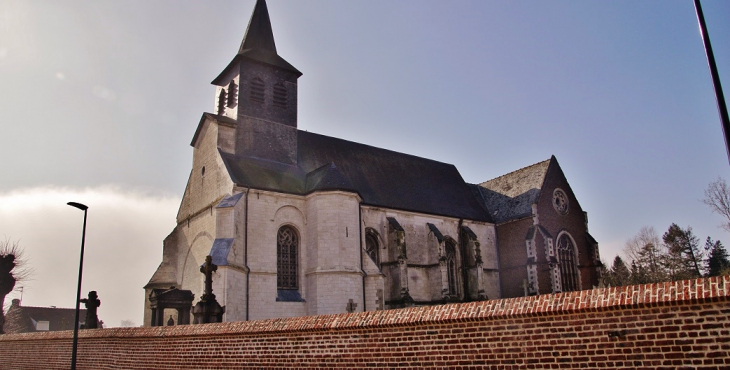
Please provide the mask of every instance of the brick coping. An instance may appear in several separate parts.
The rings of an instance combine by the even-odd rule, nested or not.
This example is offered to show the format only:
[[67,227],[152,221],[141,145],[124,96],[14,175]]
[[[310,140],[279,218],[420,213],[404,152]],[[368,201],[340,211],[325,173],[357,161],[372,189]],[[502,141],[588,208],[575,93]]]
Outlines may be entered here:
[[[354,328],[420,325],[430,323],[438,324],[447,322],[480,321],[518,317],[542,316],[553,314],[582,312],[656,305],[670,305],[682,302],[704,302],[730,299],[730,276],[724,276],[672,282],[607,288],[535,296],[387,310],[352,313],[220,323],[200,325],[186,325],[166,327],[120,328],[81,330],[78,337],[86,339],[105,338],[135,338],[205,336],[246,334],[253,335],[293,332],[316,332]],[[66,340],[72,338],[72,331],[64,331],[0,335],[0,342],[32,340]]]

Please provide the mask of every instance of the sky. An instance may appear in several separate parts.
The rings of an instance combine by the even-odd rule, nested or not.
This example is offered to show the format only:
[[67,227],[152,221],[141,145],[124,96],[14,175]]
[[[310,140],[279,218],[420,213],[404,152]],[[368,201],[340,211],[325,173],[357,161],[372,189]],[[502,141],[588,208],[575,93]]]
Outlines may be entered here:
[[[590,233],[599,241],[603,260],[609,263],[641,228],[650,225],[662,234],[672,223],[691,228],[702,241],[707,235],[730,245],[730,234],[718,227],[724,221],[700,201],[708,184],[719,177],[728,178],[729,165],[707,63],[692,0],[635,1],[355,0],[267,1],[279,54],[300,70],[298,124],[301,129],[454,164],[468,183],[480,183],[555,155],[583,209],[588,212]],[[83,211],[65,205],[69,200],[89,205],[83,291],[97,290],[102,303],[98,313],[107,326],[120,326],[123,319],[142,324],[144,287],[161,260],[163,238],[171,232],[192,161],[191,139],[203,112],[214,111],[215,89],[210,83],[238,52],[255,0],[226,1],[156,0],[109,1],[105,0],[26,1],[3,0],[0,9],[0,238],[20,242],[36,274],[22,285],[22,305],[74,307]],[[730,90],[730,1],[702,0],[702,4],[722,83]],[[19,290],[7,299],[21,297]]]

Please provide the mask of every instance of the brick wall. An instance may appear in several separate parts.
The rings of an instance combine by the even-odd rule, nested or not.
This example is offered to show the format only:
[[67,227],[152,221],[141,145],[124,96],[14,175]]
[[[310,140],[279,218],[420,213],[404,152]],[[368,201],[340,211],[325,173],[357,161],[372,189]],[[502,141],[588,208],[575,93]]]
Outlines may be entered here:
[[[686,281],[447,305],[348,314],[201,325],[147,328],[118,328],[81,331],[78,369],[142,369],[341,368],[416,368],[431,367],[454,368],[632,368],[645,369],[668,368],[730,369],[730,277]],[[72,332],[0,335],[0,369],[68,369]]]

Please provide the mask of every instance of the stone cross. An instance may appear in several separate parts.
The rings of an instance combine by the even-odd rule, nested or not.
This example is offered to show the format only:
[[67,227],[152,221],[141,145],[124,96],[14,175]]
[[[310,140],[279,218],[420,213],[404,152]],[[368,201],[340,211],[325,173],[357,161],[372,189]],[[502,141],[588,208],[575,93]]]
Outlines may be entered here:
[[80,302],[85,304],[86,310],[86,314],[85,323],[83,327],[85,329],[94,329],[98,328],[98,324],[97,309],[101,304],[101,302],[98,298],[96,291],[90,291],[88,294],[88,298],[81,299]]
[[346,311],[349,313],[355,312],[355,311],[357,307],[357,303],[354,303],[353,299],[349,299],[349,301],[346,307]]
[[200,270],[205,276],[205,288],[203,296],[202,295],[201,300],[205,301],[209,299],[215,299],[215,295],[211,292],[213,291],[212,286],[212,274],[217,270],[217,266],[212,263],[212,256],[208,255],[205,260],[205,265],[201,266]]

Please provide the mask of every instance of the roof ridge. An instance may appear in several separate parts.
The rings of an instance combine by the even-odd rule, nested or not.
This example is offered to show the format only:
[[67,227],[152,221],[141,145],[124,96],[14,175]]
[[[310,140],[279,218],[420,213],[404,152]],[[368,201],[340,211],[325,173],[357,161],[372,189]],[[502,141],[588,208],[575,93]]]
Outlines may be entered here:
[[502,178],[506,177],[512,174],[526,169],[532,167],[551,161],[553,157],[552,157],[545,160],[534,163],[507,173],[491,179],[485,181],[478,184],[477,185],[481,186],[489,182]]
[[367,144],[345,139],[335,137],[326,135],[304,130],[298,129],[297,132],[315,135],[327,138],[346,142],[366,147],[372,148],[376,150],[419,159],[435,163],[456,167],[454,164],[435,160],[411,154],[401,152],[389,149],[382,148]]

